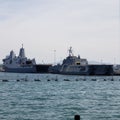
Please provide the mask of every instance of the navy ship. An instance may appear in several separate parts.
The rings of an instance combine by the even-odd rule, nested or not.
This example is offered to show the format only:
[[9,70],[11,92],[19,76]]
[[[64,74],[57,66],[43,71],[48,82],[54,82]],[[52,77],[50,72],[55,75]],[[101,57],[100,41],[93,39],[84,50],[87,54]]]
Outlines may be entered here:
[[69,51],[68,49],[69,53],[69,55],[65,58],[67,59],[64,59],[62,64],[61,65],[59,64],[51,67],[50,70],[51,73],[68,74],[73,75],[75,74],[76,75],[85,75],[89,74],[88,62],[87,59],[84,59],[80,57],[80,55],[77,56],[79,57],[75,56],[74,55],[72,49],[72,47],[70,47]]
[[23,44],[21,49],[20,47],[19,55],[17,57],[12,49],[12,51],[10,51],[10,55],[6,56],[5,60],[4,58],[3,61],[3,68],[5,72],[9,72],[22,73],[36,73],[36,65],[35,67],[36,63],[35,59],[31,59],[33,60],[27,58],[25,55],[25,51],[23,47]]
[[106,65],[100,64],[102,65],[97,65],[91,64],[93,65],[88,64],[88,63],[87,59],[85,59],[81,58],[78,54],[78,58],[77,56],[74,56],[72,49],[72,47],[70,47],[69,52],[68,58],[67,56],[66,59],[63,60],[62,64],[60,64],[50,67],[49,71],[52,73],[59,74],[77,75],[112,75],[113,73],[113,66],[111,65]]

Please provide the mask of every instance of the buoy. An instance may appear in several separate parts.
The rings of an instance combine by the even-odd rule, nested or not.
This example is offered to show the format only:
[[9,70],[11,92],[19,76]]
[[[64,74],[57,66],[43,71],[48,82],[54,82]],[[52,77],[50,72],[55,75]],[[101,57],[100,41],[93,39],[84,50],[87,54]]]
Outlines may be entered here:
[[41,81],[38,79],[34,79],[34,81]]
[[55,79],[55,81],[58,81],[58,79]]
[[80,120],[80,115],[75,115],[74,118],[74,120]]
[[76,81],[79,81],[77,78]]
[[114,81],[113,77],[111,80],[112,81]]
[[92,81],[96,81],[96,79],[91,79]]
[[86,81],[85,77],[84,79],[81,80]]
[[56,81],[58,81],[58,77],[56,75],[55,80]]
[[50,79],[49,79],[46,81],[50,81]]
[[102,80],[106,81],[106,79],[104,79]]
[[64,81],[71,81],[68,79],[64,79]]
[[16,81],[19,82],[21,80],[17,79]]
[[6,79],[2,80],[2,82],[9,82],[7,81],[9,80]]

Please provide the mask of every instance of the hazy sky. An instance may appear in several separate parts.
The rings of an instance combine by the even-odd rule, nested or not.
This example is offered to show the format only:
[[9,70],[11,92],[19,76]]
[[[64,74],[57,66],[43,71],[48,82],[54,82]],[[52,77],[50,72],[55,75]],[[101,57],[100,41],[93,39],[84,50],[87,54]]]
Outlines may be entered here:
[[54,50],[56,50],[56,61],[60,61],[65,58],[68,54],[67,50],[71,45],[74,51],[74,55],[80,54],[81,58],[85,58],[89,61],[101,61],[109,63],[120,63],[120,44],[119,17],[120,19],[119,12],[119,0],[0,0],[0,63],[2,60],[12,50],[16,51],[15,52],[17,56],[19,52],[19,47],[20,49],[23,43],[27,55],[30,58],[35,58],[38,64],[44,61],[44,63],[54,63]]

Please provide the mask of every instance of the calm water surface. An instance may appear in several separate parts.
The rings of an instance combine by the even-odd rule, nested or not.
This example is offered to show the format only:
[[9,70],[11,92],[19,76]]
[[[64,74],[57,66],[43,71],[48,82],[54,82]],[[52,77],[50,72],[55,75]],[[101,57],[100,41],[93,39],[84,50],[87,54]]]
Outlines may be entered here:
[[63,75],[41,74],[24,74],[4,73],[0,73],[0,120],[74,120],[74,115],[77,114],[81,115],[81,120],[120,120],[120,78],[119,76],[101,77],[93,76],[95,77],[83,76],[71,76]]

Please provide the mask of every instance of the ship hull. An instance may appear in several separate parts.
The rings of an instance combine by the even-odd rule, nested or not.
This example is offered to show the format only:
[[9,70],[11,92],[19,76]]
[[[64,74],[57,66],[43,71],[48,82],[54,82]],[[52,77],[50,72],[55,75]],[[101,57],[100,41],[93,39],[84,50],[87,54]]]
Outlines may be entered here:
[[59,65],[58,67],[56,66],[52,68],[50,72],[52,73],[59,74],[74,75],[87,75],[91,76],[98,75],[96,76],[106,75],[104,76],[108,75],[106,76],[113,75],[113,65],[88,65],[84,66],[85,70],[83,71],[79,70],[78,67],[75,66],[75,69],[71,70],[70,71],[70,66],[64,67],[64,70],[62,66],[60,67]]
[[88,66],[84,66],[74,65],[66,65],[68,66],[64,65],[60,71],[61,74],[76,75],[88,75],[89,73],[88,74],[89,70],[88,72]]
[[6,72],[19,73],[48,73],[49,71],[48,70],[51,65],[47,64],[38,64],[33,66],[27,67],[23,66],[25,67],[12,68],[4,67],[4,71]]
[[89,75],[113,75],[113,65],[88,65],[89,69]]
[[14,68],[9,68],[5,67],[4,70],[6,72],[19,73],[36,73],[36,67],[34,66],[30,67],[26,67]]
[[35,65],[36,67],[36,72],[39,73],[48,73],[49,72],[49,68],[53,65],[49,64],[39,64]]

